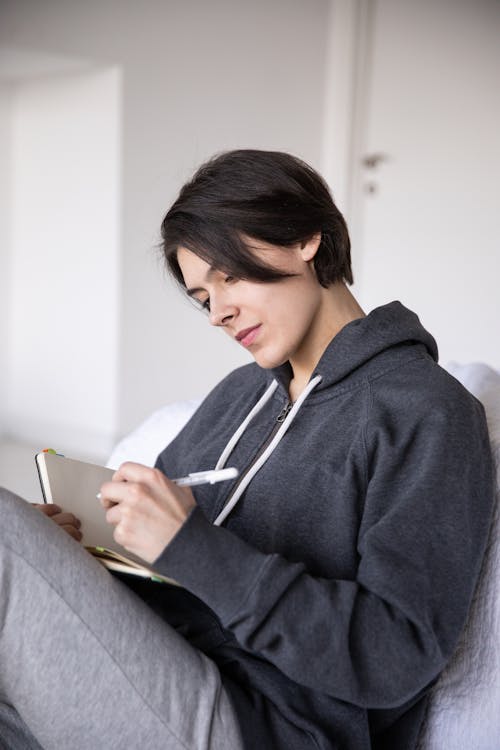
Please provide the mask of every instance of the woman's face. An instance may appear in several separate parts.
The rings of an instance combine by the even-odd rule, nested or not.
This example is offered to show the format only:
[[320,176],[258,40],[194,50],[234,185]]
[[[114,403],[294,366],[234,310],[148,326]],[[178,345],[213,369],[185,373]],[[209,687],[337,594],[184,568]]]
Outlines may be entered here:
[[298,275],[273,282],[259,282],[231,277],[224,272],[213,268],[204,260],[185,248],[179,248],[177,258],[186,285],[187,293],[208,311],[210,324],[222,327],[227,334],[251,353],[257,363],[264,368],[276,367],[289,360],[293,368],[294,362],[307,367],[307,359],[316,357],[319,337],[323,348],[325,335],[317,328],[321,326],[321,317],[318,313],[321,307],[324,290],[317,280],[313,266],[313,259],[321,238],[316,236],[303,246],[299,245],[289,248],[283,248],[260,242],[252,242],[256,255],[268,265]]

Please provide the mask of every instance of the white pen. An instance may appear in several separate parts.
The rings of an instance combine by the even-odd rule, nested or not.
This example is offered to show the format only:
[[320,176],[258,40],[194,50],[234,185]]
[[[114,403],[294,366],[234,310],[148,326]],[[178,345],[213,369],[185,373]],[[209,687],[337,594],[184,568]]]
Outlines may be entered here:
[[[239,475],[239,471],[234,467],[228,467],[230,468],[218,469],[190,473],[186,476],[174,479],[172,481],[179,486],[193,486],[205,484],[211,484],[235,478]],[[97,499],[101,500],[101,494],[99,491],[96,495]]]
[[219,482],[228,480],[237,477],[239,473],[235,467],[228,467],[230,468],[217,469],[191,473],[184,477],[173,479],[173,482],[180,486],[192,486],[206,484],[213,484]]

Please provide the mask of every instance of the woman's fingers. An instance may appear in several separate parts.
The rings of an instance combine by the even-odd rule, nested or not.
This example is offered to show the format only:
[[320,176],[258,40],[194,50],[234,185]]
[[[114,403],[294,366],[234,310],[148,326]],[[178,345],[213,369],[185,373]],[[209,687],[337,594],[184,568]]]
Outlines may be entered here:
[[100,502],[106,510],[106,520],[115,527],[114,536],[116,541],[130,551],[149,562],[155,560],[181,527],[195,504],[195,500],[190,488],[178,486],[164,475],[160,470],[131,462],[126,462],[114,473],[112,481],[103,483],[100,489]]
[[56,504],[52,503],[46,503],[40,504],[36,503],[32,503],[32,506],[45,515],[51,517],[59,513],[62,511],[61,507]]
[[63,511],[52,516],[52,518],[58,525],[63,526],[72,526],[78,529],[82,526],[80,520],[71,513]]
[[142,482],[148,483],[154,481],[157,475],[162,473],[157,469],[135,462],[128,461],[123,463],[113,475],[113,481]]
[[106,510],[110,509],[124,501],[126,501],[132,504],[147,495],[147,487],[137,482],[132,482],[118,479],[103,483],[100,489],[99,497],[101,504]]
[[82,537],[82,533],[79,529],[72,525],[60,525],[61,530],[62,529],[78,542],[81,541]]
[[82,534],[80,530],[81,524],[80,520],[71,513],[63,511],[60,506],[51,503],[43,504],[35,504],[31,504],[40,512],[41,512],[52,520],[72,537],[78,541],[82,540]]

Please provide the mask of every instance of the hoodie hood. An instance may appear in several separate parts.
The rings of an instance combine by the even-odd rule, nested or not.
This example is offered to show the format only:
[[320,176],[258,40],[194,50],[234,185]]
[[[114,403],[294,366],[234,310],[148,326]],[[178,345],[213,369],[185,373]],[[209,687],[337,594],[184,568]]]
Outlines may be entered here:
[[[438,358],[438,351],[435,339],[421,324],[417,315],[405,307],[398,300],[374,309],[366,316],[348,323],[332,340],[321,357],[311,377],[321,376],[321,382],[315,387],[315,392],[321,391],[348,378],[363,379],[375,376],[384,369],[385,362],[384,352],[391,350],[391,360],[394,364],[394,350],[399,347],[401,357],[406,359],[410,356],[429,356],[437,362]],[[293,373],[288,362],[269,371],[269,379],[275,379],[288,393],[288,386]]]

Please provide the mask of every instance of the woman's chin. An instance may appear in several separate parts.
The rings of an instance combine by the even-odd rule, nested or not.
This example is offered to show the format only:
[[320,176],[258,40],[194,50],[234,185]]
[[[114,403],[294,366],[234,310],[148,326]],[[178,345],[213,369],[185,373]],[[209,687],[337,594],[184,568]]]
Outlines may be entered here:
[[284,364],[289,358],[264,352],[255,352],[253,355],[254,360],[261,368],[266,369],[272,369],[280,366]]

